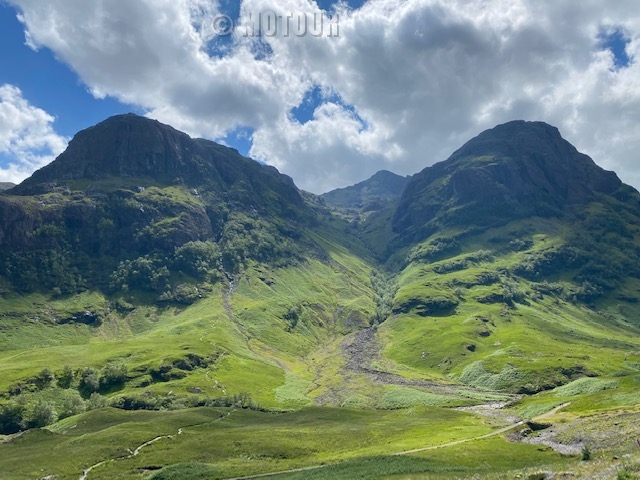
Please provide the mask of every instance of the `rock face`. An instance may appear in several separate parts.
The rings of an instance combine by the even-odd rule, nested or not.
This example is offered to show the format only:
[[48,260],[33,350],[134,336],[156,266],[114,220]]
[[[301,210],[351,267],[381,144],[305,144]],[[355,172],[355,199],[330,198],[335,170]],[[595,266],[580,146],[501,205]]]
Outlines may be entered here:
[[587,156],[580,153],[562,137],[556,128],[541,122],[513,121],[484,132],[464,145],[447,160],[425,169],[409,181],[393,218],[393,230],[398,233],[410,233],[420,228],[435,229],[444,224],[491,226],[510,220],[532,216],[548,216],[559,215],[571,205],[588,203],[600,194],[612,195],[630,187],[624,186],[615,173],[606,171],[599,167]]
[[[240,155],[236,150],[202,139],[193,139],[169,126],[132,114],[114,116],[97,125],[78,133],[70,143],[67,149],[52,163],[37,171],[29,178],[11,190],[10,195],[27,196],[48,194],[56,190],[83,190],[90,194],[98,189],[117,190],[121,186],[141,185],[180,186],[204,194],[221,201],[237,202],[240,207],[251,206],[255,209],[287,216],[304,212],[304,202],[293,182],[288,176],[280,174],[275,168],[263,165]],[[269,192],[265,199],[264,192]]]
[[334,190],[320,196],[328,205],[339,208],[348,209],[355,209],[363,212],[374,211],[383,208],[400,197],[409,179],[385,170],[381,170],[375,174],[369,179],[352,186]]
[[147,178],[164,185],[183,184],[190,187],[207,186],[224,191],[238,182],[245,182],[256,189],[267,188],[276,192],[281,200],[299,207],[303,202],[292,180],[272,167],[262,165],[239,154],[236,150],[202,139],[193,139],[187,135],[159,122],[132,114],[112,117],[77,134],[66,149],[54,162],[37,171],[29,178],[12,190],[12,195],[30,195],[50,192],[54,187],[64,185],[74,180],[102,180],[114,177],[123,179],[130,178]]
[[[145,256],[170,258],[177,248],[189,242],[213,242],[229,255],[227,264],[235,264],[259,254],[262,259],[270,259],[287,240],[296,236],[313,218],[292,180],[275,169],[242,156],[237,151],[207,140],[195,139],[159,122],[130,114],[113,117],[76,135],[63,154],[19,185],[0,195],[0,263],[6,267],[0,275],[20,279],[19,263],[31,264],[37,256],[68,271],[72,267],[88,276],[98,268],[111,269],[121,261]],[[59,259],[55,251],[61,251],[65,258]]]

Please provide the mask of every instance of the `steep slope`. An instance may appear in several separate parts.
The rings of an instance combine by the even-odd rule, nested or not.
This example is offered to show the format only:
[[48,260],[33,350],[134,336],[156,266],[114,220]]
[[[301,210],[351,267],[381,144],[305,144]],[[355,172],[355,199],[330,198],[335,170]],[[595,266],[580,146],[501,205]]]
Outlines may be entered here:
[[210,141],[191,138],[187,135],[159,122],[131,114],[112,117],[77,134],[70,143],[66,151],[50,164],[36,172],[13,190],[12,194],[19,195],[46,193],[59,186],[74,185],[73,180],[101,180],[111,178],[148,178],[160,184],[184,184],[190,187],[209,186],[227,190],[236,183],[245,182],[254,187],[268,187],[278,194],[278,200],[299,207],[301,203],[291,179],[277,172],[275,168],[261,165],[253,160],[240,156],[237,151]]
[[534,216],[549,217],[560,215],[575,205],[585,205],[603,195],[637,201],[634,190],[623,184],[614,173],[602,170],[588,156],[581,154],[561,136],[556,128],[541,122],[514,121],[484,132],[464,145],[446,161],[427,168],[413,177],[404,192],[393,219],[393,230],[403,236],[430,234],[438,228],[457,226],[493,226],[516,219]]
[[[129,114],[113,117],[76,135],[67,148],[58,158],[0,198],[0,244],[2,248],[0,273],[22,291],[56,287],[65,293],[88,287],[108,288],[140,288],[171,296],[171,288],[191,278],[202,281],[237,271],[250,259],[266,262],[293,261],[314,246],[301,240],[301,229],[313,222],[313,218],[293,182],[273,168],[243,157],[236,151],[209,141],[194,139],[159,122]],[[34,270],[34,264],[50,266]]]
[[360,213],[364,213],[381,210],[400,197],[408,181],[408,177],[403,177],[388,171],[383,170],[376,173],[369,179],[349,187],[337,189],[319,196],[327,205],[341,209],[353,209]]
[[[307,405],[323,394],[323,386],[315,384],[315,363],[307,357],[357,330],[367,327],[375,308],[370,283],[371,267],[365,254],[358,255],[349,247],[358,243],[339,219],[322,225],[289,177],[212,142],[191,138],[166,125],[134,115],[116,116],[76,135],[65,152],[26,181],[0,197],[0,396],[0,434],[43,425],[105,403],[129,410],[210,405],[235,405],[289,408]],[[32,406],[46,404],[50,415],[32,419]],[[92,394],[98,394],[99,403],[91,403]]]

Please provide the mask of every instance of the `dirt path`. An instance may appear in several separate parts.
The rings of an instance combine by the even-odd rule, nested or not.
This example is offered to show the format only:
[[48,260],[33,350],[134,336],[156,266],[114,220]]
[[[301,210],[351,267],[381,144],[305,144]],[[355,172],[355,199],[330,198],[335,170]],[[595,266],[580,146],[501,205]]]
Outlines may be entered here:
[[[506,433],[525,424],[525,421],[521,421],[501,429],[484,435],[433,446],[410,450],[388,454],[391,456],[402,456],[433,450],[450,447],[474,441],[488,438]],[[331,465],[327,464],[328,465],[319,465],[301,468],[269,473],[230,478],[223,480],[248,480],[287,474],[297,473],[324,468]]]
[[[110,463],[119,460],[123,460],[130,459],[139,455],[142,449],[151,445],[163,439],[173,439],[175,435],[166,435],[164,436],[159,436],[140,445],[128,456],[105,460],[89,467],[83,470],[83,472],[79,480],[86,480],[89,473],[93,470],[108,463]],[[183,430],[181,428],[177,430],[177,435],[181,435]]]
[[0,361],[4,362],[10,360],[11,360],[26,354],[29,351],[24,351],[17,354],[4,358],[0,359]]
[[525,425],[525,421],[520,421],[496,431],[483,435],[442,444],[433,446],[410,450],[392,454],[392,456],[401,456],[433,450],[454,446],[470,442],[489,438],[503,434],[521,426]]
[[[468,439],[465,439],[444,444],[428,447],[401,452],[391,455],[396,456],[405,455],[454,446],[473,441],[489,438],[506,433],[527,423],[524,421],[518,421],[499,430],[483,435]],[[544,414],[538,416],[532,419],[532,421],[537,422],[553,416],[560,410],[571,404],[569,403],[565,403]]]
[[[161,440],[166,439],[170,440],[174,438],[174,435],[166,435],[162,436],[159,436],[140,445],[132,451],[128,449],[131,454],[123,457],[118,457],[102,461],[84,469],[82,474],[78,480],[87,480],[88,476],[91,471],[104,465],[112,462],[134,458],[134,457],[138,456],[143,449]],[[233,409],[212,422],[217,422],[228,418],[233,413]],[[183,429],[189,426],[181,427],[176,431],[178,436],[183,434]]]
[[0,444],[10,443],[15,440],[19,438],[26,433],[26,431],[22,431],[15,434],[5,436],[4,438],[0,438]]
[[571,404],[571,402],[567,402],[556,407],[550,411],[544,414],[538,416],[532,419],[532,420],[537,422],[538,421],[554,416],[556,414],[561,410],[565,408]]

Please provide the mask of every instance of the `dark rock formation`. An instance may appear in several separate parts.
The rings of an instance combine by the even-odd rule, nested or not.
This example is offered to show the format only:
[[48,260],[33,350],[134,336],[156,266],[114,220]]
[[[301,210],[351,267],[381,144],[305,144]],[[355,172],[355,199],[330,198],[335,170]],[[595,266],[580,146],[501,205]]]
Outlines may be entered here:
[[568,206],[587,203],[601,194],[611,195],[625,188],[615,173],[603,170],[587,156],[580,153],[562,137],[556,128],[541,122],[513,121],[484,132],[464,145],[447,160],[426,169],[412,177],[405,189],[393,219],[394,232],[409,233],[425,227],[433,229],[445,223],[451,224],[485,226],[496,225],[509,220],[531,216],[551,216],[561,214]]

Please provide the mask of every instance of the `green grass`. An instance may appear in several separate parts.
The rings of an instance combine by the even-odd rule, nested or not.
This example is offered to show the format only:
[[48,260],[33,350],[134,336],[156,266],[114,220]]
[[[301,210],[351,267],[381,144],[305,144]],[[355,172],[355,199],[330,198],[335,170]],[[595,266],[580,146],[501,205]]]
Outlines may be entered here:
[[295,474],[279,475],[272,478],[286,480],[323,480],[327,479],[346,480],[361,480],[394,478],[401,474],[422,475],[427,474],[436,475],[440,478],[454,474],[458,475],[470,473],[471,469],[467,467],[443,464],[430,459],[411,457],[386,456],[371,457],[348,461],[336,465],[332,465],[316,470],[307,471]]
[[[571,419],[640,405],[640,342],[637,305],[608,296],[591,309],[553,295],[539,294],[535,283],[506,273],[528,256],[558,247],[566,233],[558,224],[541,221],[516,237],[532,239],[531,247],[524,251],[509,249],[507,241],[491,242],[491,235],[504,235],[508,228],[468,238],[457,253],[430,263],[411,263],[400,273],[394,307],[423,303],[437,295],[456,301],[457,308],[429,316],[412,307],[376,328],[382,349],[379,356],[372,346],[371,367],[401,376],[391,385],[361,370],[354,370],[345,357],[345,337],[368,326],[375,309],[370,280],[373,263],[366,253],[353,254],[349,246],[358,243],[342,225],[308,234],[329,254],[325,260],[310,258],[293,267],[278,268],[252,264],[236,281],[231,295],[224,284],[218,284],[210,295],[188,307],[157,307],[128,294],[115,299],[92,293],[66,298],[4,294],[0,303],[0,392],[37,375],[43,369],[101,367],[117,359],[128,366],[128,380],[121,388],[103,393],[113,399],[125,396],[175,400],[174,408],[207,398],[227,397],[248,392],[256,404],[271,411],[231,410],[211,408],[127,412],[108,408],[67,418],[46,430],[33,430],[10,443],[0,444],[0,469],[7,478],[78,477],[83,468],[106,459],[121,458],[95,469],[89,478],[222,478],[326,464],[323,468],[280,478],[452,478],[477,475],[510,475],[511,470],[549,466],[560,468],[571,463],[548,450],[492,438],[405,457],[392,457],[391,453],[472,438],[491,432],[491,420],[446,408],[508,399],[503,390],[544,390],[523,398],[513,410],[529,419],[571,401],[562,414]],[[151,370],[189,355],[217,358],[206,367],[185,371],[185,377],[164,382],[151,381]],[[57,324],[57,320],[87,310],[104,312],[102,325]],[[36,397],[59,403],[65,392],[54,388],[35,393]],[[138,457],[127,459],[128,451],[158,436],[168,436],[145,448]],[[640,289],[640,282],[629,278],[621,291],[631,299]],[[496,298],[510,288],[521,296],[511,306]],[[148,191],[144,194],[158,197],[182,195],[181,191]],[[117,300],[132,305],[133,311],[113,309]],[[435,380],[444,385],[434,387],[420,386],[419,380]],[[345,408],[317,408],[317,403]],[[552,280],[568,286],[567,277]],[[298,312],[292,324],[290,311]]]
[[405,479],[482,478],[486,475],[494,475],[528,467],[541,466],[552,466],[559,469],[574,462],[563,458],[554,452],[529,445],[507,442],[499,438],[468,442],[463,445],[406,456],[376,456],[347,461],[315,470],[292,474],[280,475],[272,478],[287,480],[310,480]]
[[214,466],[196,463],[185,463],[183,464],[178,464],[162,469],[161,471],[150,476],[148,480],[208,480],[220,474],[219,469]]
[[[309,393],[315,374],[308,369],[308,356],[348,333],[367,325],[375,308],[369,283],[370,267],[344,247],[316,234],[315,239],[327,247],[331,257],[325,261],[312,259],[295,267],[279,268],[252,266],[237,280],[233,295],[228,296],[228,313],[223,300],[227,286],[219,284],[210,296],[186,308],[148,306],[135,298],[107,299],[103,295],[88,293],[63,299],[53,299],[42,295],[8,296],[0,304],[0,393],[17,383],[36,376],[45,367],[59,372],[66,364],[77,370],[89,366],[100,368],[110,361],[122,360],[129,369],[129,379],[122,390],[112,393],[120,395],[139,395],[144,390],[153,395],[187,395],[196,388],[204,396],[216,397],[251,392],[254,401],[267,407],[297,408],[310,402]],[[216,365],[187,372],[186,378],[139,387],[152,369],[191,353],[206,358],[213,353],[222,354]],[[55,320],[86,310],[107,312],[100,327],[78,324],[57,325]],[[128,313],[109,309],[109,302],[127,301],[135,309]],[[292,328],[285,315],[293,307],[301,310],[298,323]]]
[[162,439],[142,450],[139,456],[107,463],[92,472],[91,478],[137,478],[139,470],[149,466],[165,466],[178,463],[202,463],[214,465],[221,471],[218,478],[329,463],[366,456],[376,456],[409,449],[440,444],[484,434],[491,430],[470,414],[442,409],[421,407],[407,410],[377,412],[342,409],[306,408],[296,412],[275,414],[250,411],[203,408],[170,412],[128,412],[111,409],[100,410],[65,419],[48,430],[33,431],[8,444],[0,444],[0,467],[7,478],[31,478],[37,475],[56,474],[66,478],[80,473],[83,467],[111,458],[126,456],[128,451],[157,436],[172,435],[172,439]]
[[385,409],[389,409],[406,408],[418,406],[460,406],[475,402],[467,398],[422,391],[414,388],[402,387],[389,387],[388,391],[380,400],[379,407]]
[[554,390],[554,395],[558,397],[567,397],[587,394],[591,394],[606,390],[614,389],[618,386],[619,382],[614,379],[582,378],[569,384],[559,387]]
[[517,411],[525,418],[530,418],[549,410],[563,403],[571,403],[563,411],[576,415],[590,415],[617,409],[634,408],[640,404],[640,374],[631,374],[624,376],[601,378],[584,378],[550,391],[523,398],[516,407]]
[[293,373],[287,373],[285,377],[285,383],[276,389],[275,393],[277,402],[287,405],[304,406],[310,403],[310,399],[305,395],[312,387],[312,383],[300,376]]
[[[467,239],[445,259],[410,263],[398,276],[399,289],[394,302],[395,308],[417,307],[389,321],[380,329],[385,355],[406,373],[460,381],[480,388],[536,391],[569,382],[583,374],[609,375],[628,370],[640,353],[640,331],[632,319],[639,313],[633,304],[617,302],[608,297],[602,300],[598,311],[574,304],[557,296],[539,294],[535,283],[506,273],[529,256],[557,248],[567,235],[566,227],[554,221],[534,220],[514,223]],[[426,315],[418,307],[434,297],[454,299],[458,304],[457,309],[439,314]],[[508,238],[528,238],[532,243],[523,251],[514,251],[508,244]],[[625,290],[631,298],[640,287],[638,280],[626,280]],[[508,306],[502,298],[507,290],[518,295],[513,303]],[[568,286],[564,279],[557,277],[556,281]],[[480,255],[468,252],[487,252]]]

